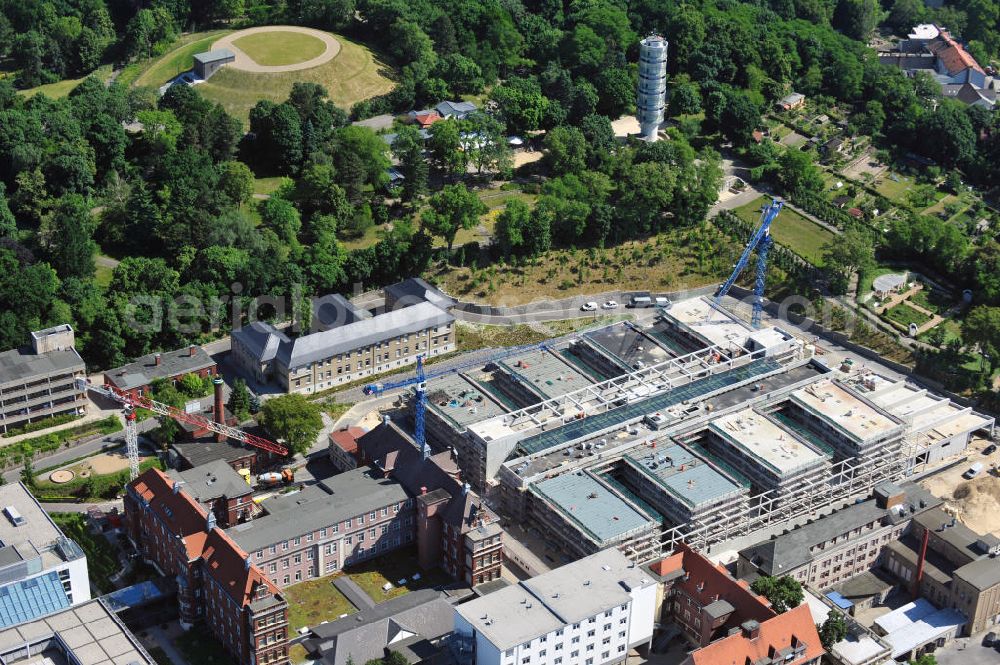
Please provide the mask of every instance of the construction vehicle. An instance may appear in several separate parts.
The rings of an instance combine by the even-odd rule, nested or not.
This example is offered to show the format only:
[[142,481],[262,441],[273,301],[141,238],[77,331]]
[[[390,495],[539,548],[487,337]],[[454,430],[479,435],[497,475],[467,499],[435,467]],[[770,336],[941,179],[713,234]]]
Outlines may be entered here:
[[[136,395],[111,386],[101,386],[93,384],[87,379],[80,378],[76,380],[77,390],[88,391],[109,398],[123,405],[125,424],[125,440],[130,469],[130,479],[134,480],[139,474],[138,438],[135,409],[143,408],[162,416],[167,416],[179,422],[184,422],[217,434],[223,440],[232,439],[283,457],[289,455],[289,450],[283,445],[248,433],[236,428],[172,406],[158,402],[141,395]],[[215,380],[221,383],[221,377]]]
[[288,484],[294,482],[294,471],[290,468],[285,468],[278,472],[269,472],[257,475],[257,482],[259,486],[273,487],[281,483]]
[[748,265],[752,252],[757,251],[757,263],[751,324],[754,329],[759,328],[763,307],[763,297],[766,275],[768,254],[773,241],[770,234],[770,227],[780,212],[783,206],[783,202],[774,198],[771,203],[763,208],[760,224],[756,228],[737,262],[731,275],[721,287],[714,297],[713,304],[717,309],[721,307],[721,301]]
[[423,355],[417,355],[415,376],[398,381],[371,384],[363,387],[364,395],[377,396],[386,391],[415,386],[416,398],[414,409],[414,438],[420,449],[425,459],[431,454],[426,442],[424,427],[424,420],[426,405],[426,382],[432,379],[459,372],[477,366],[487,365],[517,354],[528,351],[548,349],[548,343],[539,343],[510,347],[485,356],[478,356],[473,360],[436,372],[425,374],[423,364]]

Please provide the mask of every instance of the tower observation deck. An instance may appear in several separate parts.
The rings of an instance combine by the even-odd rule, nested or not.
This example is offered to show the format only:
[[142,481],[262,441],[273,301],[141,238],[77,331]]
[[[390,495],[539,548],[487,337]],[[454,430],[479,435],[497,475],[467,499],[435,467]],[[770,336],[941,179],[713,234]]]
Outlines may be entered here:
[[640,41],[640,46],[636,116],[640,126],[641,138],[648,141],[656,141],[660,124],[664,121],[668,43],[662,36],[653,34]]

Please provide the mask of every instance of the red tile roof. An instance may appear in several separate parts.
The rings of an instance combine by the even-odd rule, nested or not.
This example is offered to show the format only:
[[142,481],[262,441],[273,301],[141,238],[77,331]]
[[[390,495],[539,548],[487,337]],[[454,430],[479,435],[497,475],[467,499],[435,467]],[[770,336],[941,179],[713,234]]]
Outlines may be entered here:
[[331,432],[329,436],[331,443],[337,446],[345,452],[356,457],[358,449],[357,439],[364,435],[365,430],[359,427],[353,426],[345,430],[339,430]]
[[202,557],[205,562],[205,573],[222,587],[239,606],[249,605],[255,599],[256,591],[260,585],[266,586],[271,595],[278,594],[278,589],[263,573],[256,565],[248,564],[248,555],[219,528],[214,528],[207,536]]
[[824,652],[808,605],[804,604],[761,622],[758,637],[751,639],[739,633],[724,638],[692,652],[689,661],[692,665],[723,665],[753,663],[765,658],[770,658],[779,650],[804,643],[806,648],[802,655],[794,660],[784,661],[785,665],[797,665],[809,662],[821,656]]
[[683,553],[677,553],[650,565],[650,569],[656,574],[662,577],[681,569],[683,566]]
[[929,44],[929,48],[939,59],[948,73],[954,75],[966,69],[971,68],[981,73],[985,73],[976,60],[958,43],[945,31],[941,31],[940,36]]
[[179,535],[183,540],[187,549],[189,560],[193,560],[201,556],[206,536],[207,511],[196,501],[183,491],[174,492],[175,482],[158,469],[152,468],[140,475],[132,484],[136,493],[149,504],[150,508],[167,526],[173,535]]
[[723,566],[715,564],[683,543],[676,545],[676,551],[682,555],[685,577],[679,584],[686,594],[697,601],[703,607],[709,605],[717,597],[730,603],[734,609],[734,617],[739,623],[752,619],[762,623],[776,615],[770,607],[769,601],[750,590],[746,582],[733,578]]
[[416,123],[420,125],[422,128],[426,128],[443,119],[436,111],[420,114],[416,114],[413,116]]

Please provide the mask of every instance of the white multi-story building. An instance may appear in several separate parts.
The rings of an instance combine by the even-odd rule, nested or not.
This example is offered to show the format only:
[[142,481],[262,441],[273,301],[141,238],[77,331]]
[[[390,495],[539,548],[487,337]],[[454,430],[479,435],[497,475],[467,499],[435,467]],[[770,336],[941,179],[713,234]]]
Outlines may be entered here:
[[79,604],[91,598],[87,561],[84,553],[74,541],[66,537],[22,484],[18,483],[0,486],[0,593],[0,627],[11,626]]
[[649,642],[652,638],[656,599],[657,583],[647,571],[635,565],[617,549],[611,548],[456,607],[455,622],[456,643],[461,661],[483,665],[601,665],[624,662],[630,648]]

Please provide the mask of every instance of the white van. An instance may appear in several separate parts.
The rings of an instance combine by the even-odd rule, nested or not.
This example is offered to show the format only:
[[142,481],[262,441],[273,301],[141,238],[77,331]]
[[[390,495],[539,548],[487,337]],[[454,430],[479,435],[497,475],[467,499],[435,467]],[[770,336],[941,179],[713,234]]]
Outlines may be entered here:
[[656,297],[654,300],[656,306],[664,309],[668,309],[672,304],[669,298],[663,297]]
[[972,464],[969,468],[962,476],[966,479],[970,479],[974,478],[980,474],[983,468],[983,464],[981,462],[977,462]]

